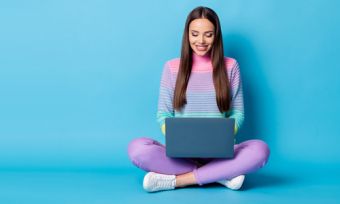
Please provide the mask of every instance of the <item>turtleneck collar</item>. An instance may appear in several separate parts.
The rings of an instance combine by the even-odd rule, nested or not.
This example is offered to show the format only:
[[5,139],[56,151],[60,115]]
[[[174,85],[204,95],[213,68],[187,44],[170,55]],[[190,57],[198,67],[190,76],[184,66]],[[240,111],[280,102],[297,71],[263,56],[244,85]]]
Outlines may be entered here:
[[212,70],[212,65],[211,61],[210,52],[209,52],[203,56],[198,55],[194,52],[193,51],[192,58],[193,63],[192,68],[192,70]]

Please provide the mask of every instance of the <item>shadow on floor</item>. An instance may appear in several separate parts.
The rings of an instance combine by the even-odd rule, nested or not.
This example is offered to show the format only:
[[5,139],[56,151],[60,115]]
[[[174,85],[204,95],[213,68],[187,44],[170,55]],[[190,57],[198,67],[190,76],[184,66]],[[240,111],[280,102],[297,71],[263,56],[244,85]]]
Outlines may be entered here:
[[246,190],[258,188],[269,187],[280,187],[293,184],[297,182],[298,180],[296,177],[290,176],[283,174],[263,173],[255,173],[251,174],[247,174],[244,183],[241,189],[240,190],[246,191]]
[[[239,191],[246,191],[252,189],[264,188],[269,187],[281,187],[294,184],[298,182],[298,180],[296,177],[284,175],[283,174],[263,173],[254,173],[250,174],[246,174],[245,180],[242,187]],[[205,188],[220,188],[221,186],[220,184],[216,183],[210,183],[212,184],[207,184],[199,187]],[[189,186],[192,188],[198,187],[199,186]]]

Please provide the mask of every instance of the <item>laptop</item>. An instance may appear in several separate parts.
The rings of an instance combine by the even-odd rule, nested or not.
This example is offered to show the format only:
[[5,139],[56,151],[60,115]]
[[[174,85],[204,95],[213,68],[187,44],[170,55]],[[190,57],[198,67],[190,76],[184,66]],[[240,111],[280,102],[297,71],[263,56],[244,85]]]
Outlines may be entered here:
[[174,158],[233,158],[234,154],[234,131],[235,119],[231,118],[212,118],[170,117],[165,119],[166,129],[165,139],[166,151],[166,156]]

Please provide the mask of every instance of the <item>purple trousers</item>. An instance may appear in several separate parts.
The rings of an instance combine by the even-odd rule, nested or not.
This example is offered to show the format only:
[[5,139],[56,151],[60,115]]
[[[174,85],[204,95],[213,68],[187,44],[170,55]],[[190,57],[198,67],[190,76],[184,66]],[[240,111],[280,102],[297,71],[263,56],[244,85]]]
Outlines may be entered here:
[[131,141],[128,146],[128,154],[130,159],[135,166],[146,171],[150,171],[163,174],[178,175],[190,172],[193,172],[194,175],[198,184],[202,185],[226,179],[231,179],[240,175],[243,175],[257,170],[264,166],[267,162],[270,154],[270,151],[267,144],[261,140],[253,139],[255,140],[248,140],[239,144],[234,144],[234,158],[230,159],[215,159],[197,158],[193,159],[183,158],[171,158],[166,156],[166,151],[164,145],[150,138],[142,137],[143,138],[138,138]]

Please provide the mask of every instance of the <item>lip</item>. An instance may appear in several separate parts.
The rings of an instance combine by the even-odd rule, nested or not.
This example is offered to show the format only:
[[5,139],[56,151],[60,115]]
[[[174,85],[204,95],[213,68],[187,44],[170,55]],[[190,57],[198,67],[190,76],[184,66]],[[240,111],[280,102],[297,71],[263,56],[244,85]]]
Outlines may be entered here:
[[207,50],[208,46],[209,45],[195,45],[197,50],[199,51],[203,51]]

